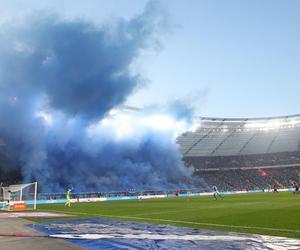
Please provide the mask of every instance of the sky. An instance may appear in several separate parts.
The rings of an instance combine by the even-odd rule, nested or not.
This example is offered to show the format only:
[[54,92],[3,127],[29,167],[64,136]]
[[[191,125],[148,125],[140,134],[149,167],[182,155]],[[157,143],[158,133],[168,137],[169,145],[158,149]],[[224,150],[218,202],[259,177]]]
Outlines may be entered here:
[[[222,117],[254,117],[299,114],[300,100],[299,96],[300,90],[300,18],[299,13],[300,1],[256,0],[233,1],[199,0],[172,1],[161,0],[161,7],[168,20],[169,27],[160,37],[161,45],[157,48],[140,54],[136,62],[136,67],[146,82],[145,86],[129,97],[126,103],[133,106],[142,107],[154,104],[162,104],[177,99],[189,99],[194,102],[197,116]],[[113,21],[118,18],[129,19],[141,13],[148,1],[140,0],[88,0],[84,1],[68,0],[55,0],[49,1],[33,0],[29,1],[12,0],[8,1],[0,0],[0,23],[5,26],[9,22],[17,22],[29,15],[42,15],[46,13],[57,13],[62,17],[68,19],[84,19],[99,24]]]

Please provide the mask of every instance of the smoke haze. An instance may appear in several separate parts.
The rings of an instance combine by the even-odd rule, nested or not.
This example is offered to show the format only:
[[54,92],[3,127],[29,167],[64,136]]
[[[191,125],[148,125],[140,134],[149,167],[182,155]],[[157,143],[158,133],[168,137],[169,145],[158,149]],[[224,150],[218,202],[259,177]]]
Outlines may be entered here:
[[155,49],[159,43],[159,35],[166,25],[166,21],[156,2],[150,2],[141,14],[129,20],[120,19],[112,24],[105,24],[100,27],[83,20],[65,20],[55,15],[40,17],[35,16],[28,18],[21,24],[8,24],[2,27],[0,33],[0,137],[5,143],[5,149],[1,149],[6,159],[2,172],[20,171],[24,182],[38,181],[44,191],[52,191],[63,190],[71,182],[77,191],[114,190],[133,188],[142,189],[187,187],[191,185],[192,170],[184,166],[175,139],[176,134],[187,129],[192,109],[178,101],[166,108],[151,108],[134,112],[130,111],[119,111],[128,97],[143,85],[142,77],[131,69],[141,50]]

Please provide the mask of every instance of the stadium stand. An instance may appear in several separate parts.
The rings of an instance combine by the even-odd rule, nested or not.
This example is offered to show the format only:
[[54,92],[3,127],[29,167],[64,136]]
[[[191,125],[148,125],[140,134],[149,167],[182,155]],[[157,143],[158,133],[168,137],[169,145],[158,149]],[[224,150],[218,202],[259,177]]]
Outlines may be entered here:
[[[179,136],[177,140],[186,165],[194,167],[196,176],[201,177],[201,181],[197,187],[203,191],[209,191],[209,187],[216,185],[220,191],[248,190],[257,189],[269,189],[275,185],[279,188],[285,188],[290,187],[292,181],[296,181],[300,182],[300,115],[289,116],[258,118],[213,118],[203,117],[199,118],[199,127],[194,131],[188,131]],[[11,157],[7,157],[9,153],[6,148],[4,140],[0,138],[0,145],[4,145],[0,149],[0,183],[7,184],[14,184],[22,182],[21,167],[17,162],[12,162]],[[136,195],[136,192],[124,192],[111,192],[112,194],[97,193],[89,194],[76,194],[81,198],[92,197]],[[49,195],[44,198],[51,199],[56,199],[63,198],[64,194]],[[162,193],[172,194],[172,191]],[[160,193],[155,190],[155,194]],[[10,166],[9,171],[7,166]]]
[[281,188],[290,186],[292,181],[300,181],[300,115],[260,118],[247,118],[243,119],[237,118],[200,118],[200,123],[198,129],[192,132],[190,131],[186,132],[177,138],[177,142],[180,146],[181,153],[186,164],[195,168],[195,174],[202,177],[208,184],[209,186],[216,185],[223,191],[261,189],[269,189],[274,185]]

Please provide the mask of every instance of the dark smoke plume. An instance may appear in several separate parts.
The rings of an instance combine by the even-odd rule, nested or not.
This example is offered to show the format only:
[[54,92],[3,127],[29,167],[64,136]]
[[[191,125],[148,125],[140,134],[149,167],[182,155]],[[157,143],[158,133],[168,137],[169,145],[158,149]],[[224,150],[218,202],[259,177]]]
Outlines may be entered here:
[[[22,24],[2,26],[0,33],[0,139],[5,142],[5,147],[0,148],[3,159],[2,172],[10,173],[20,172],[25,182],[38,180],[44,191],[63,190],[70,182],[79,191],[137,188],[141,189],[181,187],[189,184],[192,171],[184,166],[171,132],[151,127],[141,111],[131,116],[128,129],[136,129],[128,134],[126,130],[122,131],[123,123],[119,123],[117,118],[111,117],[108,112],[123,105],[127,97],[143,84],[140,75],[130,70],[140,51],[157,47],[159,32],[166,24],[163,15],[160,15],[156,2],[150,2],[143,13],[130,20],[118,20],[112,25],[96,26],[86,21],[78,20],[65,20],[55,15],[28,18]],[[106,120],[116,122],[119,127],[105,126]],[[184,107],[179,105],[182,112]],[[184,114],[180,112],[181,119]]]

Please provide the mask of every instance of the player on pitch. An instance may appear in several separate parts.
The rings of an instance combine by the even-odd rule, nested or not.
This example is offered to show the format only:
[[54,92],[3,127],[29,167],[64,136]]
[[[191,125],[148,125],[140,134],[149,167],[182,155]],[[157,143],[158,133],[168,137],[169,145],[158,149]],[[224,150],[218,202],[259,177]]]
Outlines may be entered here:
[[300,194],[300,190],[299,192],[300,185],[295,181],[292,183],[292,187],[294,188],[293,194],[295,194],[293,195]]
[[217,187],[215,186],[213,186],[213,191],[214,189],[213,195],[216,201],[218,198],[218,197],[222,199],[223,199],[222,195],[220,194]]
[[70,187],[67,189],[66,197],[66,201],[67,200],[65,204],[65,207],[71,207],[71,193],[73,189],[74,188]]

